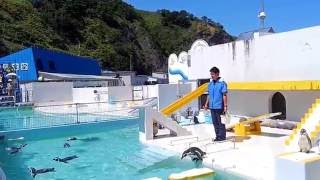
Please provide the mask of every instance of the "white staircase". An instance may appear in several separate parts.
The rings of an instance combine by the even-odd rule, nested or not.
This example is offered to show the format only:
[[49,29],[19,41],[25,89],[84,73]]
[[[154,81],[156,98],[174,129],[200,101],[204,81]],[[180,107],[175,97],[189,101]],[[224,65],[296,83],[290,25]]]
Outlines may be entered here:
[[160,124],[161,125],[169,130],[171,135],[179,136],[183,136],[192,135],[192,133],[188,131],[177,123],[178,122],[174,121],[170,118],[165,117],[163,114],[156,109],[151,108],[153,107],[148,106],[146,107],[141,107],[140,109],[140,113],[141,121],[139,127],[139,140],[143,142],[154,139],[154,123]]
[[300,135],[300,131],[302,128],[306,130],[310,137],[311,135],[316,136],[311,133],[314,133],[316,129],[319,124],[320,120],[320,101],[318,100],[316,100],[316,102],[312,104],[312,105],[306,113],[302,119],[300,123],[298,123],[297,128],[294,129],[292,133],[288,138],[285,143],[288,147],[291,150],[295,150],[299,149],[298,146],[298,142]]
[[191,135],[192,133],[188,131],[177,123],[178,122],[174,121],[170,118],[165,117],[161,112],[154,110],[150,113],[152,113],[152,120],[163,126],[168,129],[176,135],[179,136],[184,136]]

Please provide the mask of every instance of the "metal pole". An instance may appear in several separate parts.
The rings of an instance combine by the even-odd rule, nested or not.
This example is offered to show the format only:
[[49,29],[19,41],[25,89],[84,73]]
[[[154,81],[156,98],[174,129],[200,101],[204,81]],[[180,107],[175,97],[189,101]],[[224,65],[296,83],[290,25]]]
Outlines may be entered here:
[[76,123],[79,124],[79,118],[78,107],[78,103],[76,103]]
[[211,159],[212,167],[213,170],[214,166],[215,159]]

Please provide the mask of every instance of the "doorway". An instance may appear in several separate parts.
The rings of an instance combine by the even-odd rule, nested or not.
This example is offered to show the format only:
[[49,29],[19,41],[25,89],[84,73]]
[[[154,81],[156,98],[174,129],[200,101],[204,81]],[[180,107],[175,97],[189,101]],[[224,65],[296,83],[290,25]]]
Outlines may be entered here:
[[278,119],[285,120],[286,118],[286,102],[285,98],[280,92],[276,92],[272,97],[272,104],[271,109],[272,113],[281,112],[282,114],[278,116],[276,116],[272,119]]

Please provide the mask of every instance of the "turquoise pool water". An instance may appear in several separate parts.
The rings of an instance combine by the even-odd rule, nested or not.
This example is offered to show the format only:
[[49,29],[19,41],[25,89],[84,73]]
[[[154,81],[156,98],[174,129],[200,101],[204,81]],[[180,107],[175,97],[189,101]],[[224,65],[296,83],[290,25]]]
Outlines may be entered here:
[[[175,173],[194,168],[195,164],[188,159],[180,160],[180,154],[177,154],[157,148],[143,145],[139,142],[138,131],[138,120],[132,120],[118,121],[120,122],[110,122],[98,123],[94,126],[87,125],[81,126],[76,125],[69,128],[55,128],[53,133],[48,134],[48,129],[33,133],[33,129],[30,134],[37,134],[36,137],[27,136],[21,141],[0,141],[0,165],[6,173],[8,180],[31,180],[32,178],[29,173],[28,168],[33,167],[37,169],[46,168],[55,168],[55,172],[51,172],[37,175],[35,179],[44,180],[94,180],[117,179],[142,179],[154,177],[159,177],[166,180],[171,173]],[[218,171],[214,179],[219,180],[236,180],[244,179]],[[10,155],[5,149],[7,147],[17,146],[21,144],[27,144],[22,151],[14,155]],[[67,163],[55,162],[53,158],[58,157],[62,158],[75,155],[79,157]],[[67,142],[72,146],[66,149],[63,146],[67,139],[74,136],[80,140],[72,141]],[[79,131],[80,127],[83,130]]]

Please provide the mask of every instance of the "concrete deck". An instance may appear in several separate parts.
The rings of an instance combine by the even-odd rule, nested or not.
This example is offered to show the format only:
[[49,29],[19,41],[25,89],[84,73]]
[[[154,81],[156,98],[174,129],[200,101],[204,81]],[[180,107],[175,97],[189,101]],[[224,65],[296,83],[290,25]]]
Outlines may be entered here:
[[212,124],[197,124],[199,125],[184,126],[194,135],[181,137],[165,137],[160,134],[157,139],[146,142],[147,143],[180,153],[181,153],[189,147],[194,146],[198,147],[207,152],[208,154],[203,163],[207,166],[216,169],[222,170],[227,172],[245,177],[248,179],[264,179],[268,180],[275,179],[275,157],[280,154],[286,152],[284,141],[286,136],[291,132],[290,130],[262,127],[262,134],[259,136],[255,135],[251,135],[247,137],[237,137],[231,132],[226,133],[228,141],[217,143],[213,143],[212,140],[215,136]]

